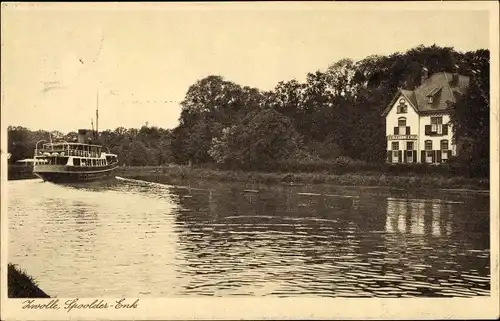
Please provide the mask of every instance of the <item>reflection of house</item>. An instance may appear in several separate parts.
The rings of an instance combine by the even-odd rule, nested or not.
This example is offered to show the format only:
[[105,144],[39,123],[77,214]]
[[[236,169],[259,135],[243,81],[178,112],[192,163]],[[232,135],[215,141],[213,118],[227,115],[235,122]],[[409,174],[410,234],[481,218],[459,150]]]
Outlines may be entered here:
[[459,95],[463,94],[469,83],[469,77],[453,73],[440,72],[428,77],[426,68],[424,68],[421,84],[414,91],[400,89],[386,109],[383,114],[386,118],[387,150],[387,163],[412,163],[416,162],[437,164],[445,161],[451,156],[456,154],[456,146],[452,140],[453,135],[449,115],[451,106],[455,102]]
[[441,202],[437,200],[428,201],[422,200],[411,200],[392,198],[387,198],[386,233],[397,233],[417,235],[431,235],[437,237],[451,234],[451,222],[447,214],[452,210],[443,208]]

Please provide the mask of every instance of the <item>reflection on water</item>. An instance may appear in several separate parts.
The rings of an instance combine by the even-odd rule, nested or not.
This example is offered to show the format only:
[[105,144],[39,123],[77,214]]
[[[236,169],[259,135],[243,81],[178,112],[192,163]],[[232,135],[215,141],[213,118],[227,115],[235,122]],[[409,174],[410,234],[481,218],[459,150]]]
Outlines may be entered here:
[[321,186],[299,187],[267,187],[238,184],[215,184],[186,187],[126,180],[86,185],[56,185],[35,180],[8,182],[10,261],[21,265],[37,278],[41,287],[52,296],[123,296],[236,295],[393,297],[408,296],[462,296],[489,295],[489,196],[482,194],[461,194],[422,192],[409,195],[404,192],[379,189]]

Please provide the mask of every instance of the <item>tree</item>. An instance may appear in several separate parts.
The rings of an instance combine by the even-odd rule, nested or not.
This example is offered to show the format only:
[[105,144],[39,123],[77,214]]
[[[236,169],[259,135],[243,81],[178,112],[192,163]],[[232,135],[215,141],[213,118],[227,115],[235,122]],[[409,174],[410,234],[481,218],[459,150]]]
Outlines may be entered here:
[[298,151],[301,146],[301,141],[299,136],[291,123],[286,117],[270,108],[252,112],[239,124],[224,129],[221,138],[213,138],[213,143],[209,152],[212,157],[219,163],[233,167],[244,168],[255,168],[279,160],[287,159],[294,156]]
[[10,161],[15,162],[22,159],[32,157],[33,155],[34,145],[30,138],[30,131],[26,128],[19,126],[8,126],[8,152],[11,154]]
[[178,127],[172,132],[172,151],[177,162],[182,163],[192,162],[197,164],[209,162],[213,159],[208,154],[213,139],[222,135],[222,129],[238,122],[251,111],[259,108],[262,96],[257,89],[249,87],[242,87],[219,76],[212,75],[198,81],[188,89],[185,99],[181,103],[182,109]]
[[459,160],[469,166],[470,175],[488,175],[489,161],[489,152],[490,148],[489,144],[490,136],[489,116],[490,112],[489,95],[489,75],[483,75],[478,72],[476,77],[473,78],[466,93],[462,95],[460,95],[453,107],[453,111],[451,115],[450,120],[454,129],[454,140],[459,147]]

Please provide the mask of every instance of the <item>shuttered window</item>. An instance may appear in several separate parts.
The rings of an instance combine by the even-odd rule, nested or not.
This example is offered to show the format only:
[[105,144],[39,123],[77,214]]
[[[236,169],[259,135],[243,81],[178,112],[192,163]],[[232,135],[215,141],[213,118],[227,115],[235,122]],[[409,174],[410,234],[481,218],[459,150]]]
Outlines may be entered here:
[[433,163],[433,156],[432,145],[432,141],[430,140],[426,140],[425,143],[425,161],[428,163]]
[[449,149],[449,145],[448,140],[441,140],[440,149],[443,150],[447,150]]
[[404,133],[406,133],[406,119],[405,117],[402,117],[398,118],[398,133],[402,135]]
[[395,163],[400,162],[399,157],[399,142],[392,142],[392,162]]
[[449,157],[450,156],[449,145],[449,141],[447,140],[441,140],[440,145],[441,145],[440,148],[441,159],[442,161],[446,161]]
[[431,117],[431,132],[433,133],[442,134],[443,130],[442,119],[442,117]]

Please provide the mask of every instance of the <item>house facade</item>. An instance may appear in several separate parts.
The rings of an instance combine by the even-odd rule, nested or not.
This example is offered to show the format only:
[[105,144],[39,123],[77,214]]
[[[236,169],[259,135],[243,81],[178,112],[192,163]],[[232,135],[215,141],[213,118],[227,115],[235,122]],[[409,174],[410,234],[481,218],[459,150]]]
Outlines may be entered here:
[[439,72],[428,77],[427,70],[424,69],[420,85],[414,91],[400,89],[385,110],[383,114],[386,120],[387,163],[420,163],[439,164],[445,162],[452,156],[457,156],[457,149],[453,139],[453,129],[450,123],[450,115],[452,104],[456,102],[459,95],[463,95],[469,84],[469,77],[453,73]]

